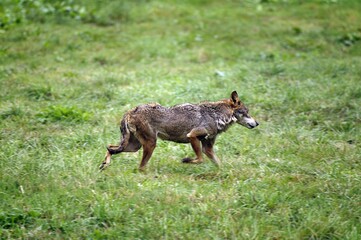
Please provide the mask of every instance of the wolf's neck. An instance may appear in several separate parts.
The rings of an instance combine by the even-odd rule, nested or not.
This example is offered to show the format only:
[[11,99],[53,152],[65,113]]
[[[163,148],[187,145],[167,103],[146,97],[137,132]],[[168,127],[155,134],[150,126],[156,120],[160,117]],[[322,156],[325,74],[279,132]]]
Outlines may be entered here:
[[221,116],[218,118],[216,120],[217,129],[222,132],[228,129],[233,123],[237,121],[237,119],[232,115],[228,116]]

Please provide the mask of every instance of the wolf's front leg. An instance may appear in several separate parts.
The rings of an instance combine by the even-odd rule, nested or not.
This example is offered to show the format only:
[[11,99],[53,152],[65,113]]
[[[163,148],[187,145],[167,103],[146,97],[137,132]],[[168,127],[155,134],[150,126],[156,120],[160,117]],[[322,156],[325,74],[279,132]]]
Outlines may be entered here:
[[202,141],[202,149],[203,153],[205,153],[210,160],[218,167],[220,167],[221,162],[215,154],[213,148],[215,141],[215,139],[206,139]]
[[198,164],[203,162],[203,160],[200,142],[201,141],[197,138],[199,137],[203,137],[208,135],[208,133],[206,129],[202,127],[200,128],[196,128],[192,129],[192,131],[187,134],[188,139],[189,138],[192,148],[194,151],[196,155],[196,159],[186,158],[181,161],[184,163],[189,163]]

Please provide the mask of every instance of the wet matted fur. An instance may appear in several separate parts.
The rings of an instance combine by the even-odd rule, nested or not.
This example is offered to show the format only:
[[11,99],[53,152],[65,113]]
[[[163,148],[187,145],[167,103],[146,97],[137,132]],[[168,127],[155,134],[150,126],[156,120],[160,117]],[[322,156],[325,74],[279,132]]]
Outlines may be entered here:
[[183,163],[203,163],[202,152],[211,159],[214,164],[220,166],[220,161],[213,151],[213,148],[217,135],[227,130],[235,122],[250,129],[260,125],[249,114],[248,109],[239,99],[237,92],[233,91],[230,98],[214,102],[204,102],[197,104],[192,104],[188,103],[167,107],[162,106],[156,103],[140,105],[129,111],[123,117],[120,128],[122,137],[119,145],[108,145],[105,159],[99,167],[103,170],[108,167],[111,161],[111,156],[123,152],[135,152],[143,147],[143,154],[139,169],[143,171],[156,146],[157,138],[180,143],[190,143],[196,155],[196,158],[184,158]]

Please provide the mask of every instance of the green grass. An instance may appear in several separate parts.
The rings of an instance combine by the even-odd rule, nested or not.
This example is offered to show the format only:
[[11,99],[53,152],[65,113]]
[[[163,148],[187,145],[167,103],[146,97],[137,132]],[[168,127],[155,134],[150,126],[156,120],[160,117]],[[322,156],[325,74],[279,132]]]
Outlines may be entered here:
[[[291,239],[361,239],[361,149],[360,113],[361,97],[361,5],[358,0],[310,1],[170,1],[44,1],[15,1],[5,0],[0,6],[0,239]],[[98,167],[103,159],[106,144],[119,142],[119,121],[127,110],[142,103],[157,102],[167,106],[187,102],[213,101],[229,97],[232,90],[237,91],[261,126],[251,131],[236,125],[219,137],[216,144],[216,151],[224,166],[218,170],[209,160],[201,165],[184,165],[179,160],[193,154],[190,146],[160,141],[145,173],[137,172],[142,152],[114,155],[112,164],[106,171],[99,173]]]

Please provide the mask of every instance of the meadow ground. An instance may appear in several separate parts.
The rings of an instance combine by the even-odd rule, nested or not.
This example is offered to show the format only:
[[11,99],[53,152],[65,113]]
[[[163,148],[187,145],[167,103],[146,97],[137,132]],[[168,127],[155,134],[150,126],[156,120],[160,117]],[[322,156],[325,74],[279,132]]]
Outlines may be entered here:
[[[17,1],[3,0],[0,6],[0,239],[7,239],[116,239],[361,239],[361,116],[361,3],[357,0],[279,1],[275,0],[251,1],[159,1]],[[111,166],[103,172],[97,172],[107,144],[119,142],[119,121],[127,110],[141,103],[156,102],[169,106],[186,102],[213,101],[229,97],[232,90],[237,91],[261,126],[252,131],[236,125],[218,138],[216,150],[224,165],[219,170],[209,161],[201,165],[184,165],[179,160],[192,154],[191,146],[160,141],[145,173],[136,171],[142,153],[129,153],[115,156]]]

